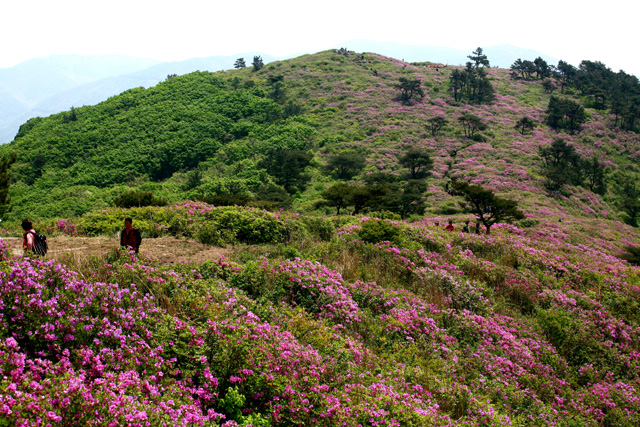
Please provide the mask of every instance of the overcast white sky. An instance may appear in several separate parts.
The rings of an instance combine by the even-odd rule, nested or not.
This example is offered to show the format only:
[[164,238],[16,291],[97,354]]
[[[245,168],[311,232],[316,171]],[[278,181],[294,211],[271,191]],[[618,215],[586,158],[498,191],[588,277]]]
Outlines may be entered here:
[[76,54],[85,55],[122,54],[164,60],[176,60],[256,51],[277,56],[316,52],[353,39],[366,39],[418,45],[444,46],[472,50],[477,47],[507,44],[530,49],[577,64],[583,59],[602,61],[615,71],[621,70],[640,76],[640,57],[636,48],[639,4],[632,0],[593,1],[551,0],[520,2],[511,0],[395,1],[328,0],[312,2],[297,0],[179,0],[171,2],[143,0],[112,0],[108,2],[92,0],[5,0],[0,5],[0,68],[10,67],[31,58],[56,54]]

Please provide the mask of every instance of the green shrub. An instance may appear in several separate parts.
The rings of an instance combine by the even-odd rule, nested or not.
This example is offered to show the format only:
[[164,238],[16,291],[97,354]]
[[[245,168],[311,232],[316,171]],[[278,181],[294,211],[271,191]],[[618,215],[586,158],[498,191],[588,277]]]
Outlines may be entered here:
[[370,216],[375,218],[392,220],[397,221],[401,220],[401,216],[400,215],[393,212],[386,210],[382,210],[384,211],[378,211],[372,212],[371,211]]
[[636,266],[640,265],[640,246],[625,246],[624,249],[626,251],[620,258],[625,260],[631,264]]
[[251,199],[248,195],[242,194],[219,194],[221,195],[209,196],[203,196],[197,197],[197,200],[216,206],[245,206],[249,203]]
[[149,206],[163,206],[167,205],[167,201],[161,198],[156,198],[151,191],[144,191],[132,190],[119,195],[113,201],[114,206],[126,208]]
[[362,240],[369,243],[376,243],[384,241],[396,242],[400,235],[400,229],[396,227],[386,220],[369,220],[362,223],[362,229],[358,231],[358,237]]

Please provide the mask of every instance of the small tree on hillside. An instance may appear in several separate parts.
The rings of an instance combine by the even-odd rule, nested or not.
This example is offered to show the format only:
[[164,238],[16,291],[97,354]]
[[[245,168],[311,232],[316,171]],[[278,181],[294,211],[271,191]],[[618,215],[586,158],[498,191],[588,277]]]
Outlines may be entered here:
[[358,215],[368,206],[370,201],[373,196],[369,186],[365,185],[359,185],[351,188],[348,204],[353,206],[353,215]]
[[337,184],[322,192],[321,196],[324,200],[324,204],[331,206],[336,208],[336,215],[340,215],[340,209],[348,207],[351,201],[351,197],[352,187],[347,184]]
[[637,177],[627,172],[619,172],[614,175],[615,179],[614,192],[617,196],[616,205],[628,216],[625,220],[628,224],[634,227],[638,227],[638,219],[640,216],[640,186]]
[[432,136],[436,136],[445,126],[447,126],[448,122],[446,118],[442,116],[438,116],[427,119],[427,127],[430,131]]
[[13,154],[0,158],[0,217],[11,211],[9,191],[11,180],[10,168],[16,160],[16,156],[14,152]]
[[496,196],[493,192],[478,185],[471,185],[464,181],[457,181],[452,184],[453,191],[463,197],[464,201],[460,202],[460,206],[467,212],[474,214],[478,219],[486,228],[486,234],[490,234],[490,229],[493,224],[500,222],[509,222],[516,220],[524,219],[524,214],[517,206],[517,202]]
[[329,173],[335,173],[338,179],[349,180],[363,169],[365,165],[365,157],[360,154],[352,152],[343,152],[330,156],[327,162],[326,171]]
[[547,179],[546,187],[550,190],[555,191],[559,191],[567,184],[579,184],[581,179],[580,170],[580,157],[572,145],[567,145],[565,141],[558,137],[551,145],[544,147],[539,147],[538,153],[543,160],[542,173]]
[[518,58],[511,66],[510,69],[512,70],[511,74],[513,78],[520,78],[526,80],[530,80],[534,77],[532,77],[536,70],[535,64],[531,61],[527,60],[522,60]]
[[544,92],[549,94],[553,93],[556,89],[557,88],[554,82],[550,79],[544,79],[542,83],[542,86],[544,90]]
[[284,75],[273,75],[268,77],[268,83],[271,88],[270,98],[277,102],[281,102],[284,98],[285,94],[285,90]]
[[547,124],[554,129],[566,129],[573,133],[580,130],[582,124],[586,122],[587,116],[583,106],[571,99],[558,97],[552,95],[551,97],[546,111],[547,115]]
[[423,215],[426,207],[424,195],[426,191],[426,183],[421,180],[408,180],[401,190],[398,206],[399,206],[397,213],[399,213],[403,219],[414,214]]
[[406,103],[410,102],[411,99],[415,97],[424,97],[425,95],[424,91],[419,80],[414,78],[401,77],[398,84],[395,86],[400,89],[401,95],[401,99]]
[[523,136],[527,131],[531,131],[534,127],[535,123],[533,120],[528,117],[521,117],[523,118],[519,119],[515,126],[516,129],[521,132]]
[[305,169],[311,162],[313,155],[301,150],[291,150],[283,148],[270,150],[258,165],[263,168],[276,179],[276,183],[283,186],[291,195],[298,190],[302,190],[309,178],[305,173]]
[[549,77],[551,74],[551,69],[546,61],[540,57],[537,57],[534,61],[536,76],[539,79],[543,79]]
[[576,67],[564,61],[560,60],[557,66],[553,68],[553,73],[557,80],[559,80],[561,84],[561,92],[564,93],[566,87],[570,86],[574,80],[577,74],[578,70]]
[[594,156],[589,159],[583,159],[580,163],[580,168],[585,178],[585,186],[591,191],[602,196],[606,191],[606,181],[605,166]]
[[244,68],[246,67],[246,63],[244,58],[239,58],[235,61],[234,66],[234,68],[239,69]]
[[433,161],[425,150],[421,150],[416,148],[412,148],[406,152],[403,156],[399,158],[399,163],[409,169],[411,179],[416,180],[421,179],[426,177],[433,166]]
[[466,112],[457,119],[463,127],[464,133],[467,138],[473,138],[477,131],[482,131],[486,129],[487,125],[483,122],[481,118],[471,113]]
[[255,71],[259,71],[262,67],[263,69],[264,64],[262,59],[261,56],[254,56],[252,64],[253,66],[253,70]]
[[473,64],[475,68],[479,68],[481,66],[485,67],[489,67],[490,65],[489,61],[487,57],[483,52],[483,48],[479,47],[474,51],[468,57]]

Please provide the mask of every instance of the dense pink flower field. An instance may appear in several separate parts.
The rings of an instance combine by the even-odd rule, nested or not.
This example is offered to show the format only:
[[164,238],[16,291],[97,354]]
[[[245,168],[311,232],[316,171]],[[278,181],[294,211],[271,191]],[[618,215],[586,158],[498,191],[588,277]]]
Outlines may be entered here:
[[[234,262],[222,258],[199,265],[161,266],[151,259],[120,251],[81,263],[64,263],[10,256],[3,245],[0,267],[0,425],[117,425],[140,426],[172,425],[343,425],[347,426],[506,425],[637,425],[640,421],[640,279],[636,268],[598,248],[573,244],[541,232],[525,232],[513,226],[497,225],[492,236],[446,232],[429,220],[419,223],[392,222],[400,232],[393,242],[364,243],[357,222],[340,228],[330,238],[308,245],[294,235],[288,245],[266,245],[260,254],[248,254]],[[190,210],[197,220],[213,211],[204,205],[171,207]],[[300,216],[279,214],[288,227],[304,220]]]

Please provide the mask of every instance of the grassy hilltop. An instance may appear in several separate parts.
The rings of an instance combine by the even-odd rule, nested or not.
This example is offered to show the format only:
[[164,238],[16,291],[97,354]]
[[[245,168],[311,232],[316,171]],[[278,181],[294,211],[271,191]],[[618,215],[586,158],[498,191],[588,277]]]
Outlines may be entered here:
[[[439,70],[376,55],[328,51],[254,68],[173,77],[153,88],[131,90],[93,107],[82,107],[47,118],[30,120],[2,153],[17,153],[11,190],[14,211],[5,218],[10,223],[23,216],[35,217],[53,245],[58,235],[100,239],[115,235],[129,215],[145,237],[139,255],[116,249],[97,256],[58,252],[44,260],[12,255],[14,235],[0,241],[0,425],[255,426],[635,426],[640,424],[640,279],[637,254],[623,253],[623,247],[636,246],[640,237],[623,205],[631,203],[616,187],[636,177],[640,140],[631,121],[616,127],[616,116],[586,89],[566,88],[563,96],[585,105],[587,120],[577,132],[552,130],[545,118],[551,95],[539,80],[512,79],[508,70],[490,68],[485,71],[496,95],[492,103],[470,104],[454,101],[450,89],[451,67]],[[356,215],[333,215],[337,208],[320,203],[334,185],[365,186],[373,177],[401,193],[410,176],[401,156],[415,148],[426,150],[435,164],[426,178],[425,213],[411,212],[401,221],[389,192]],[[494,224],[490,235],[459,232],[459,220],[470,217],[444,189],[451,178],[479,184],[517,202],[527,217],[516,224]],[[570,182],[551,191],[539,151],[561,136],[584,159],[596,158],[605,165],[606,187],[591,191],[585,182]],[[144,254],[160,235],[224,247],[229,256],[198,263],[167,264]],[[341,152],[366,159],[355,172],[343,175],[326,167]],[[424,91],[422,99],[401,100],[400,79],[417,79]],[[457,119],[467,113],[477,115],[488,127],[469,138]],[[444,117],[450,124],[434,136],[425,125],[431,117]],[[533,129],[522,134],[514,126],[524,116],[534,121]],[[152,206],[114,207],[145,196]],[[441,223],[451,216],[458,221],[456,232],[445,231]],[[15,225],[2,233],[17,235]]]

